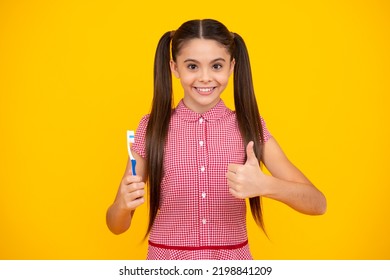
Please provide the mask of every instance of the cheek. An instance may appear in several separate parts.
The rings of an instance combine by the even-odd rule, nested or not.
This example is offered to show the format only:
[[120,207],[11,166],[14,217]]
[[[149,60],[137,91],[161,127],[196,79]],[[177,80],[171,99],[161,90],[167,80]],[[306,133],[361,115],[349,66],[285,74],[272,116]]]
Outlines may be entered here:
[[182,85],[185,86],[189,86],[193,84],[196,79],[196,78],[191,75],[181,75],[180,80]]
[[222,85],[226,85],[225,86],[228,84],[230,75],[229,75],[225,73],[223,74],[222,74],[217,77],[217,81]]
[[184,80],[182,79],[180,79],[180,81],[182,88],[186,90],[190,85]]

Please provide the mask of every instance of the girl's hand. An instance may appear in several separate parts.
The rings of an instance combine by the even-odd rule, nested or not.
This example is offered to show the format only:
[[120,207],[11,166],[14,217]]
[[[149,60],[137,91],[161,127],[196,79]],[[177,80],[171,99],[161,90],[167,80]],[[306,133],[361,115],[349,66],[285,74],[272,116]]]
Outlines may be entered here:
[[262,195],[264,191],[266,181],[267,177],[261,170],[258,161],[254,152],[253,147],[254,143],[252,141],[248,143],[246,148],[247,160],[244,164],[228,164],[228,171],[226,175],[230,192],[234,197],[242,199],[254,197]]
[[123,210],[131,211],[135,210],[138,206],[142,205],[145,201],[144,197],[145,193],[145,184],[142,180],[142,177],[138,176],[133,176],[130,171],[123,176],[118,192],[116,202],[119,208]]
[[142,180],[147,177],[145,160],[135,152],[133,154],[137,162],[136,171],[138,175],[133,177],[132,172],[132,165],[130,160],[128,160],[125,172],[120,183],[114,202],[108,209],[106,215],[106,222],[109,229],[116,234],[120,234],[126,231],[130,226],[135,209],[145,202],[144,196],[145,194],[145,184]]

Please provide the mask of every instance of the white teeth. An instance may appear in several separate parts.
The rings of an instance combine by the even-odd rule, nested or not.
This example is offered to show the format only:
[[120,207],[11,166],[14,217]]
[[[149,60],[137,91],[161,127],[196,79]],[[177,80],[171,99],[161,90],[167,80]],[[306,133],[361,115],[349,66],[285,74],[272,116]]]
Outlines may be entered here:
[[215,88],[212,87],[210,88],[197,88],[198,91],[203,92],[210,92]]

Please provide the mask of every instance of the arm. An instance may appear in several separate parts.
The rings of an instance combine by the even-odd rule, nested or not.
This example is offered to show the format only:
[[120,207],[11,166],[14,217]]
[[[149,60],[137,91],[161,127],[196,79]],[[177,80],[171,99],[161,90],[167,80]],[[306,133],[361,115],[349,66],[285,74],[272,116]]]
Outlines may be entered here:
[[302,213],[312,215],[320,215],[325,213],[326,209],[326,198],[303,174],[303,173],[290,162],[274,138],[272,137],[264,144],[263,151],[263,161],[272,176],[265,175],[260,168],[257,160],[253,151],[253,143],[249,143],[247,147],[247,162],[243,165],[233,164],[229,164],[227,176],[230,192],[235,196],[239,198],[262,196],[277,200],[285,204]]
[[128,160],[125,172],[120,184],[116,197],[112,205],[108,208],[106,216],[106,223],[111,232],[115,234],[120,234],[128,230],[129,227],[136,208],[144,203],[145,188],[146,168],[146,160],[133,151],[133,155],[137,162],[136,167],[137,176],[133,176],[131,172],[131,163],[130,159]]
[[268,176],[267,186],[263,195],[270,198],[283,202],[301,213],[313,215],[320,215],[325,213],[327,205],[325,196],[307,179],[301,171],[290,162],[275,139],[272,137],[264,144],[263,163],[272,175],[272,177]]

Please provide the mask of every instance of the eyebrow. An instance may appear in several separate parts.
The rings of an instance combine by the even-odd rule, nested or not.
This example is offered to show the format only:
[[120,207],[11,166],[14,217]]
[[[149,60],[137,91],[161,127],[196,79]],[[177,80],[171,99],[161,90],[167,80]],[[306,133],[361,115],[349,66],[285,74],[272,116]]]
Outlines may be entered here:
[[[213,63],[220,61],[226,62],[227,61],[223,58],[217,58],[213,60],[210,62]],[[184,63],[189,62],[194,62],[198,63],[200,62],[194,59],[189,58],[185,60],[184,59]]]

